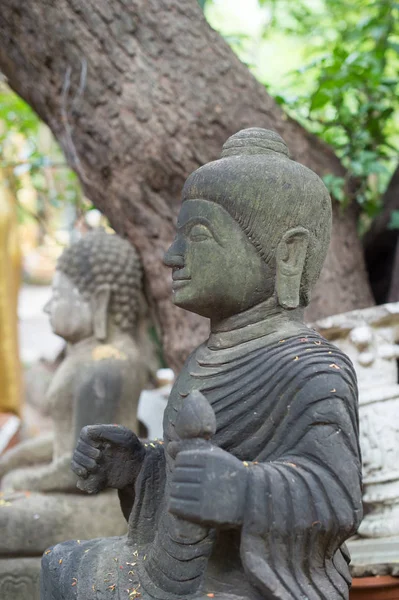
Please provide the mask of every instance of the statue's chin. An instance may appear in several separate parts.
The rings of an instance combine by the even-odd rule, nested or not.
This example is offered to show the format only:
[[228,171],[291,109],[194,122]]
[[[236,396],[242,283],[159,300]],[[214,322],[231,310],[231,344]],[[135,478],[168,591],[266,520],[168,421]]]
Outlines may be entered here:
[[173,290],[172,300],[174,304],[180,308],[207,318],[210,318],[213,312],[211,307],[207,306],[201,302],[199,298],[191,293],[187,286],[185,289]]
[[179,293],[174,293],[172,299],[173,303],[177,306],[188,311],[193,312],[197,312],[198,305],[196,301],[192,298],[185,294]]
[[188,310],[192,310],[188,307],[194,302],[195,305],[195,297],[193,298],[192,290],[190,290],[191,285],[191,280],[180,280],[172,282],[172,300],[175,305]]

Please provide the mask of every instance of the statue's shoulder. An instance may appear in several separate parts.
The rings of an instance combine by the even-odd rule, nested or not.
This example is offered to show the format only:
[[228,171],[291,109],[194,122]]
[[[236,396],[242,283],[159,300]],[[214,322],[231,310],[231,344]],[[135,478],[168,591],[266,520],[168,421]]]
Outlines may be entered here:
[[310,370],[314,375],[327,374],[340,374],[355,385],[357,380],[354,367],[349,357],[336,346],[313,330],[309,329],[307,333],[293,336],[287,339],[283,339],[271,347],[269,352],[277,357],[281,368],[284,364],[286,369],[288,368],[292,376],[303,377],[308,378]]
[[94,364],[100,367],[105,363],[115,363],[128,361],[131,355],[132,351],[137,349],[133,342],[131,347],[123,347],[119,344],[111,343],[99,344],[93,347],[91,351],[90,357]]

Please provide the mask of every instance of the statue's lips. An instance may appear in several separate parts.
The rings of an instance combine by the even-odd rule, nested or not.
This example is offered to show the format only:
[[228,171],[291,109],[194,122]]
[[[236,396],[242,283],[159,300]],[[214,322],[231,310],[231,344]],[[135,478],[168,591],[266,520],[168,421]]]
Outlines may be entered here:
[[172,277],[172,288],[174,289],[178,289],[185,286],[186,285],[191,281],[191,278],[189,277],[181,278],[183,277]]
[[175,290],[180,288],[183,287],[188,284],[191,279],[187,271],[184,267],[177,267],[173,269],[172,276],[172,289]]

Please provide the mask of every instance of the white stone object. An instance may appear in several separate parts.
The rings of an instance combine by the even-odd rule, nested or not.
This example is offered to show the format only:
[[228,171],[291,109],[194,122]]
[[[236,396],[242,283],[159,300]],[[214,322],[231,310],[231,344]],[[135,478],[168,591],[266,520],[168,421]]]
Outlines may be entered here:
[[379,538],[399,535],[399,385],[398,381],[399,335],[399,302],[383,305],[332,316],[317,322],[313,326],[323,336],[334,343],[350,357],[357,372],[359,389],[360,442],[362,452],[365,516],[358,532],[363,537]]

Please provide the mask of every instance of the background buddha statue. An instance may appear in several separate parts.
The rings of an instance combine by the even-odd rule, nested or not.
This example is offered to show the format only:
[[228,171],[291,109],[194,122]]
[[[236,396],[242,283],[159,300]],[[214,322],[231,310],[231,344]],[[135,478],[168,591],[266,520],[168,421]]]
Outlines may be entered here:
[[[54,424],[53,434],[25,441],[8,452],[0,460],[3,496],[0,518],[1,535],[0,552],[1,557],[23,555],[40,556],[49,544],[72,538],[88,538],[125,532],[126,525],[120,513],[115,492],[106,492],[94,498],[80,493],[76,486],[77,478],[70,468],[72,454],[82,426],[98,423],[128,423],[132,431],[138,431],[137,408],[140,394],[149,378],[151,363],[151,348],[147,335],[147,321],[142,293],[142,270],[136,250],[126,241],[99,228],[65,250],[59,259],[53,282],[52,298],[45,307],[54,332],[67,341],[66,357],[54,375],[47,393],[47,402]],[[0,559],[0,597],[5,600],[2,590],[2,568],[7,573],[8,566]],[[28,598],[35,598],[30,589]]]
[[129,523],[128,535],[83,543],[67,542],[49,549],[42,559],[42,600],[94,600],[114,598],[114,593],[144,600],[208,599],[227,600],[347,599],[350,581],[345,541],[356,531],[361,519],[361,476],[358,430],[356,377],[349,358],[304,324],[303,314],[326,255],[331,229],[331,202],[324,184],[314,173],[289,158],[285,142],[276,133],[252,127],[227,139],[221,159],[202,166],[186,180],[175,240],[164,258],[172,271],[173,303],[210,319],[210,337],[189,356],[174,385],[164,413],[164,443],[143,444],[134,433],[119,425],[89,426],[82,430],[72,464],[81,489],[95,494],[106,487],[118,489],[122,509]]

